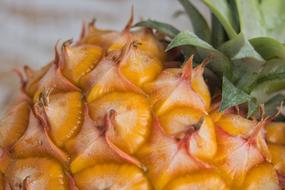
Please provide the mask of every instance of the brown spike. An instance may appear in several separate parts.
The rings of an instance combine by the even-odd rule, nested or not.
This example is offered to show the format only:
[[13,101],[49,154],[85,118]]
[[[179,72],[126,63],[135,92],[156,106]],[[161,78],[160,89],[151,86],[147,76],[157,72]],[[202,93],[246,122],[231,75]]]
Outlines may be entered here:
[[86,35],[86,22],[83,20],[80,34],[79,39],[80,40],[82,40]]
[[92,18],[92,19],[88,24],[88,28],[89,32],[91,28],[92,29],[95,25],[96,21],[96,18]]
[[13,71],[16,73],[19,78],[21,83],[21,87],[24,89],[26,85],[27,81],[25,78],[25,77],[19,68],[15,68]]
[[28,80],[33,77],[34,73],[32,69],[27,65],[23,65],[25,66],[23,68],[26,75],[27,76],[27,80]]
[[79,189],[76,185],[74,178],[70,172],[65,172],[66,175],[68,179],[68,182],[69,190],[79,190]]
[[55,45],[54,48],[55,53],[55,57],[53,63],[54,64],[57,66],[58,66],[60,59],[60,52],[59,48],[60,44],[60,41],[58,40]]
[[21,69],[15,68],[17,69],[14,69],[15,74],[16,73],[20,80],[21,85],[20,86],[20,94],[18,98],[17,97],[17,102],[20,102],[25,101],[30,102],[32,101],[28,94],[27,94],[26,90],[27,80],[23,74],[20,70]]
[[123,32],[123,33],[127,33],[130,32],[132,26],[134,21],[134,7],[132,4],[131,10],[131,14],[128,22],[127,23],[127,24],[124,29]]
[[186,62],[183,68],[182,74],[181,78],[184,80],[191,80],[192,72],[193,67],[192,69],[194,55],[192,55]]
[[31,183],[30,178],[28,175],[23,181],[23,190],[30,190],[31,188],[31,184],[30,186]]

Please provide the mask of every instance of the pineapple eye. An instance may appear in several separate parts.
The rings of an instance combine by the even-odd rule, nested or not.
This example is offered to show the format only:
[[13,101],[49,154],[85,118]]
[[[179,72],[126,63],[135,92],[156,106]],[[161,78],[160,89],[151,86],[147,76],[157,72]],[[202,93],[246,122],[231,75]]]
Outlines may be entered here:
[[149,134],[151,121],[151,115],[149,103],[145,97],[141,95],[133,93],[128,93],[114,92],[106,95],[102,97],[97,99],[89,104],[90,114],[92,119],[100,126],[104,125],[104,119],[107,113],[108,115],[110,110],[114,110],[110,112],[116,113],[112,119],[112,123],[113,127],[108,130],[108,135],[111,141],[123,150],[131,154],[135,153],[138,149],[145,141]]

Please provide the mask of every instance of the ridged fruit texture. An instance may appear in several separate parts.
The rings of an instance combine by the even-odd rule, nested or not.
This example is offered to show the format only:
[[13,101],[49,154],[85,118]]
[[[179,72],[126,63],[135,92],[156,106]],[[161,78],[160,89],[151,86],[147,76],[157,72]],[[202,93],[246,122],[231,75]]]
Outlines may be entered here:
[[207,60],[193,68],[193,56],[186,60],[182,67],[168,62],[164,44],[159,39],[150,29],[131,30],[132,18],[122,32],[97,29],[92,22],[84,26],[79,40],[75,43],[68,41],[55,46],[55,58],[45,67],[36,72],[25,66],[23,75],[18,71],[22,83],[20,96],[0,122],[0,189],[24,190],[61,190],[65,189],[96,190],[195,190],[199,189],[218,190],[228,189],[273,190],[281,189],[285,179],[285,123],[271,122],[271,118],[263,118],[259,121],[246,119],[236,108],[230,108],[223,112],[218,112],[219,101],[213,101],[203,76],[204,70]]

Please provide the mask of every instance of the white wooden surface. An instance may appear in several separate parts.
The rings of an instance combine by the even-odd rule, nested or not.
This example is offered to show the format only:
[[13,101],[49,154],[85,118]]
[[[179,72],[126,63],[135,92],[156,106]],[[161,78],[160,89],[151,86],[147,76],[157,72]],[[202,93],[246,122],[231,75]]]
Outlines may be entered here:
[[[16,67],[20,67],[26,64],[34,68],[38,68],[47,63],[53,56],[53,46],[58,39],[64,40],[72,38],[76,39],[79,34],[81,26],[83,20],[88,20],[95,17],[99,26],[104,28],[121,29],[129,17],[131,6],[134,4],[136,20],[137,21],[141,18],[151,18],[171,23],[181,29],[190,29],[190,23],[185,16],[177,18],[172,17],[174,12],[183,9],[176,0],[0,0],[0,112],[3,110],[8,101],[12,99],[18,87],[18,83],[16,76],[12,74],[11,70]],[[196,0],[195,3],[202,9],[207,9],[201,5],[200,0]]]

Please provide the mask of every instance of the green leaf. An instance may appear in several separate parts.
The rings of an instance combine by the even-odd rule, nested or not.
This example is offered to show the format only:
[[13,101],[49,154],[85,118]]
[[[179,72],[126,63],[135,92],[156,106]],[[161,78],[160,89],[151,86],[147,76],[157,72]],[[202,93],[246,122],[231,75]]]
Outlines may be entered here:
[[260,72],[258,80],[255,83],[250,94],[255,97],[259,103],[264,103],[270,99],[273,96],[283,91],[284,91],[285,85],[285,60],[279,59],[273,59],[271,60],[266,62],[266,63],[262,71],[263,72]]
[[[282,101],[284,102],[285,100],[285,96],[281,94],[279,94],[273,97],[265,103],[265,114],[268,115],[274,115],[280,110],[278,110],[280,106]],[[284,121],[284,116],[282,117],[283,116],[278,116],[275,120],[279,120],[283,118]]]
[[255,59],[245,58],[246,59],[234,60],[233,63],[233,72],[234,70],[233,78],[234,84],[235,84],[237,88],[239,88],[248,93],[249,93],[258,79],[260,73],[263,67],[263,62],[257,61]]
[[250,94],[251,96],[256,98],[257,102],[260,104],[264,103],[280,92],[284,91],[285,85],[285,79],[283,76],[283,79],[268,80],[261,83],[258,83],[252,90]]
[[259,79],[258,82],[261,82],[274,79],[280,79],[285,78],[285,60],[281,59],[272,59],[268,61],[267,61],[262,71],[259,75]]
[[232,11],[230,6],[227,1],[228,0],[203,0],[204,4],[208,6],[212,13],[217,17],[224,27],[230,39],[236,36],[236,30],[239,28],[234,24],[236,24],[234,20]]
[[161,33],[162,33],[172,38],[176,36],[180,31],[171,25],[169,24],[157,21],[148,19],[149,20],[142,21],[135,24],[134,27],[146,27],[154,29]]
[[285,11],[284,13],[285,1],[283,0],[235,0],[238,9],[240,25],[241,29],[249,39],[259,37],[270,37],[275,39],[283,43],[285,42],[285,29],[284,31],[285,23]]
[[250,58],[258,60],[263,62],[264,60],[259,54],[252,46],[246,38],[243,33],[240,33],[240,34],[236,36],[232,39],[223,44],[223,45],[218,49],[224,53],[233,60],[241,59],[246,58]]
[[248,95],[248,94],[241,90],[237,88],[225,77],[223,77],[222,92],[222,101],[220,109],[222,111],[233,106],[248,102],[249,101],[251,100],[251,96]]
[[265,61],[264,60],[255,50],[248,41],[242,33],[241,33],[235,37],[222,45],[222,46],[218,49],[226,55],[232,60],[233,66],[233,78],[232,80],[236,86],[246,92],[249,92],[252,85],[257,79],[258,77],[258,73],[261,71]]
[[260,6],[261,11],[263,15],[264,21],[266,28],[267,32],[267,36],[271,37],[281,42],[281,43],[285,43],[285,29],[284,31],[285,25],[285,10],[284,12],[285,6],[285,1],[283,0],[262,0]]
[[211,39],[211,44],[216,48],[218,47],[226,41],[226,34],[224,29],[222,25],[214,14],[212,14],[211,17],[212,28]]
[[184,7],[185,11],[190,19],[193,27],[194,32],[197,36],[205,41],[210,42],[210,29],[206,20],[205,19],[196,8],[190,1],[191,0],[178,0],[181,4]]
[[258,1],[260,0],[236,0],[236,3],[238,11],[240,24],[241,30],[247,37],[249,39],[262,36],[266,36],[266,32],[265,25],[260,9],[259,3]]
[[257,37],[259,38],[254,38],[250,40],[250,42],[255,49],[264,59],[268,60],[274,58],[278,58],[285,59],[285,46],[276,40],[272,38],[268,37]]
[[213,50],[211,51],[216,51],[216,49],[211,46],[211,45],[206,42],[202,40],[197,36],[193,33],[188,31],[185,31],[181,32],[176,36],[175,37],[170,43],[166,49],[166,51],[167,51],[174,48],[179,46],[190,45],[197,47],[208,49]]
[[210,61],[209,66],[214,72],[219,74],[221,77],[223,74],[229,78],[231,78],[232,73],[231,72],[231,64],[228,58],[223,54],[214,48],[209,44],[206,42],[202,40],[193,33],[188,31],[183,31],[185,32],[181,32],[171,41],[166,50],[167,51],[173,48],[183,46],[193,46],[197,48],[197,51],[199,55],[202,59],[209,58],[207,57],[211,56],[211,60]]

